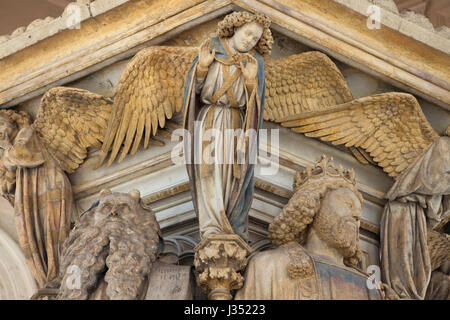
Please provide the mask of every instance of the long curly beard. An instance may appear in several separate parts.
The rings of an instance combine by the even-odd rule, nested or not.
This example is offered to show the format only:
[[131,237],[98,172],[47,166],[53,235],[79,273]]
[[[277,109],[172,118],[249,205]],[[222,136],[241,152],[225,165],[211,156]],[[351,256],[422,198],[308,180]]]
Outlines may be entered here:
[[[107,282],[106,295],[112,300],[125,299],[135,299],[140,295],[145,278],[150,272],[152,263],[156,260],[159,239],[156,231],[151,229],[152,221],[144,221],[150,219],[151,214],[145,214],[139,223],[117,217],[109,217],[94,225],[90,218],[73,231],[67,241],[62,261],[61,269],[63,273],[60,292],[57,299],[74,299],[81,300],[89,298],[89,293],[94,290],[99,279],[102,275]],[[73,279],[76,275],[80,279]]]

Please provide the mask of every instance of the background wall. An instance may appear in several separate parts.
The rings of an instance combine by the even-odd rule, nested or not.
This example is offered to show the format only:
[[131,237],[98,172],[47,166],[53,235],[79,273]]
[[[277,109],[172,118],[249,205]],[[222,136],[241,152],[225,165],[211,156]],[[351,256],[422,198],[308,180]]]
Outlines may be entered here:
[[54,17],[61,15],[65,8],[73,0],[0,0],[0,35],[9,34],[13,32],[17,27],[26,26],[33,21],[37,19],[43,19],[49,16]]

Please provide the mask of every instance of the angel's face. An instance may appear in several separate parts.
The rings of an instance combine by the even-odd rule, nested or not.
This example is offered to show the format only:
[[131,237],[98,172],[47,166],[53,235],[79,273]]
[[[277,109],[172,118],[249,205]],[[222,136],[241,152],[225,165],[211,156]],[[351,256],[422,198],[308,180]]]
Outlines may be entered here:
[[256,46],[262,35],[263,31],[263,27],[255,22],[251,22],[243,25],[243,26],[236,28],[235,32],[232,38],[232,44],[235,50],[240,51],[238,52],[244,53],[249,52],[252,48]]

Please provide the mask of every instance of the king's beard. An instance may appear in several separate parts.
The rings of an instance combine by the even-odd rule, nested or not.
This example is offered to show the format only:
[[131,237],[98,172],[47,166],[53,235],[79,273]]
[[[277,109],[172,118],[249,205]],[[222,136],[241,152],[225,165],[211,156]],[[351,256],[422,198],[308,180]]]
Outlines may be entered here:
[[[156,260],[158,244],[158,234],[150,228],[149,224],[144,221],[137,223],[117,217],[110,216],[94,224],[92,217],[88,223],[80,224],[78,228],[72,231],[67,241],[61,266],[63,275],[58,299],[88,299],[90,293],[94,290],[102,276],[107,283],[106,294],[109,299],[116,300],[123,300],[138,299],[144,286],[144,282],[150,271],[152,263]],[[75,277],[79,276],[79,282]]]
[[330,247],[334,248],[345,258],[355,257],[360,249],[359,244],[359,231],[357,225],[349,219],[347,219],[340,217],[335,214],[324,214],[323,212],[319,212],[314,219],[314,227],[320,239],[326,242]]

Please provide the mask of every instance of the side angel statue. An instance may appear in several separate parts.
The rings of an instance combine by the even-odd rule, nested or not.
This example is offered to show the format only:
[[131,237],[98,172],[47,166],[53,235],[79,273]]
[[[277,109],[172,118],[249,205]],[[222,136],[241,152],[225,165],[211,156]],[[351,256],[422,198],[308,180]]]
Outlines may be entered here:
[[139,52],[126,67],[118,84],[106,135],[102,148],[99,163],[103,163],[108,156],[107,165],[111,165],[120,152],[119,163],[128,154],[136,153],[143,137],[145,148],[151,138],[176,113],[184,113],[184,154],[188,171],[195,210],[198,216],[202,237],[212,234],[237,234],[246,240],[248,231],[248,215],[254,190],[254,167],[258,142],[258,131],[262,125],[263,120],[276,121],[282,117],[299,114],[343,103],[353,99],[349,89],[342,75],[332,61],[325,55],[319,52],[309,52],[278,59],[263,58],[270,55],[273,42],[269,19],[263,15],[244,12],[233,12],[225,17],[218,25],[215,38],[205,41],[199,49],[187,47],[150,47]]
[[8,199],[14,207],[16,223],[20,244],[30,269],[37,283],[39,288],[53,288],[58,286],[59,259],[63,242],[70,232],[71,224],[77,217],[73,208],[73,201],[71,185],[66,173],[73,173],[85,159],[89,147],[100,148],[106,129],[111,109],[111,100],[84,90],[68,88],[55,88],[50,90],[43,96],[36,120],[31,124],[30,117],[26,112],[11,110],[0,110],[0,147],[2,151],[0,163],[0,175],[1,195]]
[[280,120],[282,125],[300,133],[339,145],[344,145],[351,148],[361,148],[370,161],[375,163],[396,180],[386,195],[387,201],[380,226],[382,279],[403,299],[417,299],[432,298],[429,286],[432,273],[446,270],[445,286],[447,292],[439,296],[449,296],[450,281],[448,264],[450,260],[450,236],[444,232],[450,220],[450,125],[443,136],[439,136],[427,121],[417,100],[410,94],[393,92],[366,97],[319,111],[286,117]]

